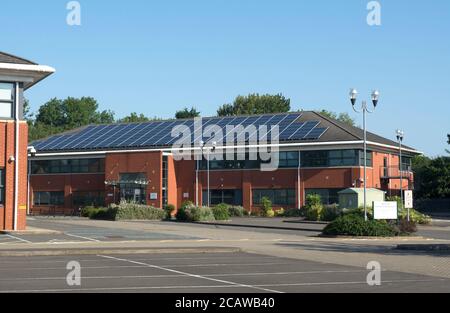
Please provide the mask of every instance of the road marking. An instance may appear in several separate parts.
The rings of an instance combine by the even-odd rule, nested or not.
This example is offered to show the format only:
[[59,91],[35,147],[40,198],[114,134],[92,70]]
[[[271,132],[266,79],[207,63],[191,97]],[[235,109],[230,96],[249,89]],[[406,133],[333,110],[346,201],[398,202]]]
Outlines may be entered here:
[[72,237],[86,240],[96,242],[102,242],[99,240],[87,237],[76,235],[68,233],[64,233],[68,236]]
[[[66,289],[45,289],[23,290],[14,290],[0,291],[0,293],[45,293],[77,292],[102,291],[128,291],[168,289],[197,289],[204,288],[202,289],[221,288],[230,288],[249,287],[249,285],[233,284],[227,285],[209,285],[201,286],[203,285],[193,286],[161,286],[129,287],[122,287],[88,288]],[[352,282],[335,282],[313,283],[283,284],[252,285],[251,287],[256,289],[265,290],[265,287],[280,287],[303,286],[325,286],[348,285],[367,285],[367,282],[359,281]],[[401,280],[383,281],[382,284],[395,283],[416,283],[429,282],[446,281],[443,279],[439,279],[437,280]],[[284,293],[279,291],[273,291],[279,293]]]
[[250,285],[242,284],[230,281],[222,280],[217,279],[189,273],[176,270],[146,263],[134,261],[133,260],[116,258],[111,256],[99,255],[99,257],[116,260],[118,261],[131,263],[133,264],[145,266],[161,270],[170,272],[172,273],[185,275],[190,277],[202,279],[236,286],[249,288],[273,293],[282,293],[282,292],[270,289],[265,288],[257,287]]
[[30,244],[33,242],[17,237],[9,234],[5,235],[11,238],[25,243],[30,243]]
[[[333,274],[342,273],[346,274],[351,273],[364,273],[367,271],[357,270],[352,271],[321,271],[299,272],[275,272],[263,273],[265,272],[257,273],[245,273],[223,274],[213,274],[201,275],[207,277],[230,277],[253,276],[277,276],[296,275],[319,274]],[[83,277],[83,279],[95,280],[106,279],[138,279],[161,278],[171,278],[184,277],[187,275],[175,274],[173,275],[143,275],[121,276],[97,276]],[[0,281],[30,281],[53,280],[62,280],[66,277],[33,277],[31,278],[0,278]]]

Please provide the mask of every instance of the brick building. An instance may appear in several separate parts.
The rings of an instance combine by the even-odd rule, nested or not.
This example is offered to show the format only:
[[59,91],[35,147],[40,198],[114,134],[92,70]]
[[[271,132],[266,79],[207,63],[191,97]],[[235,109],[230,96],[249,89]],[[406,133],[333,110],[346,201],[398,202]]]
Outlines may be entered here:
[[[403,176],[403,189],[412,188],[414,179],[411,170],[411,158],[420,153],[412,148],[404,146],[402,162],[400,160],[398,143],[368,132],[367,177],[364,181],[363,131],[314,112],[293,113],[202,119],[202,126],[198,129],[196,120],[161,121],[131,124],[92,125],[58,135],[33,143],[38,153],[32,160],[30,196],[33,214],[70,214],[87,205],[102,206],[125,199],[132,200],[159,207],[169,204],[179,207],[183,201],[190,200],[196,203],[213,205],[224,202],[236,205],[242,205],[248,210],[258,208],[262,197],[268,196],[276,207],[299,208],[304,204],[306,195],[310,193],[319,193],[325,203],[337,203],[337,192],[350,187],[362,187],[366,180],[367,186],[384,190],[389,195],[400,194],[400,176]],[[279,157],[277,169],[271,171],[261,170],[270,160],[260,157],[250,159],[251,149],[256,148],[274,149],[268,150]],[[176,145],[182,134],[186,135],[187,143],[193,146]],[[270,131],[274,125],[278,126],[278,135],[274,129],[261,136],[264,124]],[[230,144],[222,144],[230,132],[233,136]],[[193,158],[178,160],[180,151]],[[204,153],[203,158],[194,159],[194,153]]]
[[24,59],[0,52],[0,230],[23,230],[26,226],[27,200],[27,159],[28,129],[27,124],[23,119],[24,91],[31,87],[54,72],[54,69],[47,66],[43,66]]

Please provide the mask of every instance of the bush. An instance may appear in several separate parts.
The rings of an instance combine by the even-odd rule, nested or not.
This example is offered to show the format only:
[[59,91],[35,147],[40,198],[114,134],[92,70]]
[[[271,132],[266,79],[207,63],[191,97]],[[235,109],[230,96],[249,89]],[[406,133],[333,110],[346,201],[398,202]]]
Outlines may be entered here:
[[278,217],[283,217],[285,216],[285,212],[284,208],[282,208],[280,209],[275,212],[275,215]]
[[166,216],[166,212],[162,209],[140,204],[135,203],[133,202],[121,201],[119,205],[111,205],[110,208],[111,212],[116,212],[115,217],[116,220],[163,220]]
[[[432,220],[430,216],[421,213],[413,209],[410,209],[410,221],[416,224],[423,225],[427,225],[431,224]],[[400,219],[407,220],[408,214],[408,210],[406,209],[403,209],[399,210],[399,217]]]
[[90,217],[96,214],[97,214],[100,209],[101,208],[96,208],[91,206],[87,206],[89,207],[82,208],[81,213],[81,217],[92,218]]
[[215,218],[215,220],[221,221],[225,220],[229,220],[230,217],[228,205],[226,204],[220,204],[215,207],[212,208],[212,211]]
[[299,217],[303,216],[303,214],[302,210],[296,209],[297,208],[293,208],[285,210],[284,215],[286,217]]
[[320,221],[322,216],[323,210],[323,206],[320,204],[315,204],[310,207],[306,207],[305,210],[306,208],[306,220],[311,221]]
[[330,205],[324,207],[321,214],[320,220],[323,221],[329,222],[334,220],[341,215],[341,211],[337,205]]
[[354,236],[387,237],[391,237],[397,235],[398,233],[393,225],[388,224],[386,221],[380,221],[370,220],[366,222],[363,217],[358,214],[348,214],[337,218],[337,219],[332,222],[324,229],[323,234],[333,236],[341,235],[346,236]]
[[231,206],[228,208],[229,214],[230,216],[235,217],[243,217],[245,215],[245,211],[244,207],[240,206]]
[[195,222],[210,221],[214,221],[215,219],[214,214],[211,208],[207,207],[198,207],[186,205],[179,210],[177,214],[177,220],[182,221]]
[[400,220],[398,225],[397,226],[397,232],[400,234],[404,235],[411,234],[417,232],[417,225],[416,223],[412,221],[408,222],[409,221],[403,219],[401,220]]
[[320,195],[316,194],[310,194],[306,196],[306,202],[305,207],[309,208],[310,207],[318,205],[322,205],[322,200]]
[[265,212],[265,216],[271,218],[275,217],[275,212],[272,208],[272,210],[268,210]]
[[[272,215],[272,217],[274,216],[272,204],[271,200],[267,197],[263,197],[261,200],[261,205],[264,216]],[[271,210],[272,212],[270,212]],[[273,213],[273,216],[272,214]]]
[[175,206],[170,204],[169,204],[164,207],[164,211],[166,212],[166,219],[172,219],[173,214],[176,210]]

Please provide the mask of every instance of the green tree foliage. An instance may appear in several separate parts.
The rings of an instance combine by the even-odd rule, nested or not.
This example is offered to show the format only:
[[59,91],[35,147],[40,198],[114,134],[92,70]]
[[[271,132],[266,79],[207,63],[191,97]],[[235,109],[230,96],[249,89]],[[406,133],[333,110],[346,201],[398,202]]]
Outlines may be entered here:
[[320,113],[325,116],[339,121],[349,125],[352,126],[356,126],[356,123],[354,119],[347,113],[340,113],[338,114],[334,112],[325,110],[322,110]]
[[[446,135],[448,136],[448,143],[450,146],[450,134]],[[446,149],[446,151],[449,155],[450,154],[450,150]]]
[[40,107],[36,115],[35,120],[29,120],[29,135],[30,141],[43,138],[63,131],[71,130],[75,128],[91,124],[106,124],[114,122],[114,113],[110,111],[98,111],[99,105],[95,99],[90,97],[74,98],[70,97],[64,100],[55,98],[52,99]]
[[224,116],[247,115],[255,114],[278,113],[282,113],[289,112],[291,108],[290,103],[290,99],[285,98],[282,94],[272,95],[267,94],[263,95],[257,94],[250,94],[247,96],[239,96],[234,100],[233,104],[225,104],[219,108],[217,112],[218,116]]
[[416,195],[420,198],[450,198],[450,157],[439,157],[434,159],[430,159],[424,156],[420,156],[413,159],[413,168],[415,176],[416,190]]
[[193,107],[190,109],[188,109],[187,107],[182,110],[178,111],[175,115],[176,119],[183,119],[199,117],[200,116],[200,112],[198,111]]
[[151,119],[147,117],[143,114],[142,113],[138,115],[136,112],[134,112],[130,114],[130,115],[118,120],[117,122],[120,123],[138,123],[147,122],[151,120]]

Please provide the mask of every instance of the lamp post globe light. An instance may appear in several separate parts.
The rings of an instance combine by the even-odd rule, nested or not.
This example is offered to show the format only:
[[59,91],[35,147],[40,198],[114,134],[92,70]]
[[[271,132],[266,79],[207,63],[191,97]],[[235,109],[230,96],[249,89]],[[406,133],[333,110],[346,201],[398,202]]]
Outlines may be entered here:
[[30,189],[31,171],[32,173],[31,162],[31,158],[35,157],[37,153],[37,151],[34,146],[29,146],[27,150],[28,154],[28,167],[27,186],[27,215],[30,215],[31,213],[31,204]]
[[[399,144],[399,160],[400,180],[400,192],[402,207],[404,204],[403,183],[403,165],[402,146],[405,134],[404,131],[398,129],[396,132],[397,138],[397,140]],[[408,208],[408,221],[410,221],[410,212]]]
[[367,202],[367,183],[366,185],[367,179],[367,136],[366,113],[374,113],[375,109],[377,108],[380,96],[380,92],[378,90],[374,90],[371,95],[372,104],[374,109],[370,109],[366,101],[362,101],[360,108],[356,107],[358,95],[357,89],[351,89],[349,94],[352,105],[353,110],[357,113],[362,113],[363,115],[364,142],[364,177],[363,181],[364,185],[364,210],[365,220],[368,221]]

